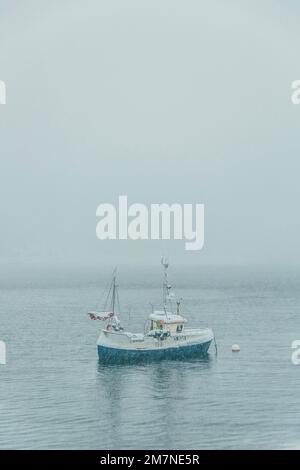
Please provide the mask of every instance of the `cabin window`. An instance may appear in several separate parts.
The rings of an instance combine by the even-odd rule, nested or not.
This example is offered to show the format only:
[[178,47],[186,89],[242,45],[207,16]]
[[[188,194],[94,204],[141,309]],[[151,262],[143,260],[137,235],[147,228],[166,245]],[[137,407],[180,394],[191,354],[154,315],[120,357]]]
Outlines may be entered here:
[[176,333],[177,332],[179,332],[177,333],[182,332],[183,327],[182,323],[181,325],[177,325]]
[[155,328],[159,330],[162,329],[163,329],[163,323],[160,319],[159,321],[156,321],[155,324]]

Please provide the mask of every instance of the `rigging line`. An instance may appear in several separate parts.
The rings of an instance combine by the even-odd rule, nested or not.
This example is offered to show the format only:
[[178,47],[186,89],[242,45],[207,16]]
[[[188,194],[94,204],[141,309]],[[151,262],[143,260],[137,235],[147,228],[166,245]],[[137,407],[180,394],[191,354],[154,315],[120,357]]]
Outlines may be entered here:
[[111,294],[112,288],[112,286],[110,286],[108,293],[106,297],[106,298],[103,309],[105,312],[107,309],[108,302]]
[[[103,288],[102,293],[100,297],[100,299],[97,303],[97,307],[98,305],[100,310],[101,309],[105,310],[105,307],[102,306],[105,305],[106,306],[108,300],[108,296],[107,291],[108,293],[109,286],[111,286],[111,281],[106,281],[105,287]],[[103,305],[103,301],[104,299],[106,293],[106,299],[104,304]]]
[[121,309],[119,295],[118,289],[117,288],[116,293],[117,307],[120,314],[121,314]]
[[104,311],[106,311],[110,296],[111,296],[111,294],[113,287],[113,282],[111,282],[110,285],[109,290],[107,294],[103,308]]

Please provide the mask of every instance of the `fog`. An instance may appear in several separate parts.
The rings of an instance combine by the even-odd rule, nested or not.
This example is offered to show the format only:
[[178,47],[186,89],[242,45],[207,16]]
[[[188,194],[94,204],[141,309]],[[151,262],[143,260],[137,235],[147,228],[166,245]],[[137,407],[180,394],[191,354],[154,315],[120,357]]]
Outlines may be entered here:
[[[299,78],[299,4],[295,1],[244,1],[112,0],[32,1],[2,0],[0,16],[0,79],[6,82],[6,104],[0,106],[0,261],[2,267],[35,265],[52,266],[94,266],[123,264],[156,264],[164,252],[175,264],[227,265],[265,264],[298,264],[300,260],[299,230],[300,226],[299,143],[300,107],[291,103],[291,82]],[[128,203],[205,203],[205,242],[202,251],[185,251],[184,241],[101,241],[96,238],[96,208],[101,203],[117,204],[119,195],[128,195]]]

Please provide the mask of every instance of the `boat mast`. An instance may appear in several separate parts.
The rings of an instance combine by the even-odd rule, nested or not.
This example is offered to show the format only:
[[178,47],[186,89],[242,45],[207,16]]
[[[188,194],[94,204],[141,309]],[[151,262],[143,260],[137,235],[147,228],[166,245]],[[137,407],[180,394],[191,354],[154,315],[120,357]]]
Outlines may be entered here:
[[113,275],[113,282],[112,299],[112,312],[114,316],[115,314],[115,309],[116,293],[116,270],[115,268]]
[[169,262],[168,262],[167,258],[163,257],[161,259],[161,263],[164,268],[164,273],[163,292],[163,307],[166,314],[167,310],[167,302],[169,294],[169,291],[171,287],[168,282],[168,274],[167,270],[169,266]]

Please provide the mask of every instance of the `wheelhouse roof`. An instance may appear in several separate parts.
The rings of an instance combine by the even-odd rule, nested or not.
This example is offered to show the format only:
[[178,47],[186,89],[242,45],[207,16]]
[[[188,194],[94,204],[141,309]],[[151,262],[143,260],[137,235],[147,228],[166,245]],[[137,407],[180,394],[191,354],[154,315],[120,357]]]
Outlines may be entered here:
[[187,320],[180,315],[176,315],[170,312],[166,312],[162,310],[163,311],[155,311],[151,314],[149,315],[149,319],[155,321],[161,321],[168,324],[173,323],[180,323],[178,324],[186,323]]

